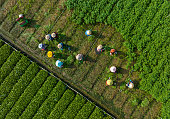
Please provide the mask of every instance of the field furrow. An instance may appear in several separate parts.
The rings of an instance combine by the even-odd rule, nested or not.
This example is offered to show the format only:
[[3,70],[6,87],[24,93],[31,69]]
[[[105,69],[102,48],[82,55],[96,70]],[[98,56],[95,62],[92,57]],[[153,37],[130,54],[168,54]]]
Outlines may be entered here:
[[0,15],[0,26],[1,24],[7,16],[7,15],[12,14],[13,10],[12,12],[13,6],[17,6],[17,1],[19,0],[7,0],[4,5],[3,5],[1,9],[2,11]]

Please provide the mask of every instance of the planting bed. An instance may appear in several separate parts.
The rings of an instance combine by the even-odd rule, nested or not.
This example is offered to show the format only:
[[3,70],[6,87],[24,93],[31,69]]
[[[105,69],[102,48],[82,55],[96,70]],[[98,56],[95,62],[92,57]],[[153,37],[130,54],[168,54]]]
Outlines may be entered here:
[[[164,29],[168,22],[168,18],[166,18],[168,6],[166,1],[152,0],[141,1],[133,0],[125,1],[127,0],[89,0],[89,2],[78,0],[67,0],[67,4],[65,5],[66,0],[30,0],[21,6],[25,1],[21,0],[19,2],[12,0],[13,2],[9,5],[9,0],[0,3],[2,8],[6,10],[0,18],[0,35],[33,58],[50,71],[96,102],[110,113],[118,118],[156,118],[160,117],[160,112],[162,103],[156,101],[147,93],[141,90],[147,91],[155,97],[159,96],[158,100],[166,103],[164,107],[165,113],[168,106],[167,86],[166,85],[167,79],[159,85],[160,82],[153,78],[150,84],[150,78],[144,78],[148,76],[155,77],[161,73],[156,70],[163,65],[163,59],[158,67],[154,70],[157,74],[147,74],[152,70],[146,66],[152,67],[157,65],[159,57],[154,61],[155,53],[149,52],[161,47],[159,54],[165,50],[162,46],[169,47],[162,42],[167,42],[166,37],[167,29]],[[1,88],[0,93],[5,94],[0,98],[1,104],[7,105],[8,97],[13,96],[15,92],[11,93],[14,89],[12,88],[16,84],[24,86],[15,99],[4,111],[5,116],[8,112],[7,118],[14,117],[27,118],[39,118],[75,118],[81,117],[84,118],[95,118],[96,115],[101,118],[105,118],[103,114],[100,110],[80,96],[55,81],[49,82],[50,78],[41,79],[42,82],[38,82],[39,87],[33,91],[35,93],[30,93],[29,90],[35,84],[37,80],[36,76],[41,72],[35,69],[33,82],[35,81],[31,86],[31,79],[22,85],[16,77],[25,80],[27,75],[23,70],[30,70],[33,64],[23,64],[25,69],[17,69],[17,62],[22,61],[23,57],[14,51],[11,51],[6,44],[0,43],[0,49],[8,49],[1,53],[2,58],[0,62],[0,70],[3,74],[0,78]],[[20,13],[25,13],[26,18],[31,19],[30,24],[25,27],[20,27],[15,21]],[[59,37],[52,41],[46,40],[44,36],[57,31]],[[57,48],[57,44],[61,42],[68,45],[71,49],[71,52],[67,48],[62,51]],[[101,44],[105,46],[105,51],[97,55],[94,49]],[[131,78],[135,85],[135,89],[128,89],[125,85]],[[84,62],[79,63],[74,57],[78,54],[84,54]],[[145,97],[149,97],[152,99],[147,106],[142,107],[141,104]],[[48,44],[47,50],[41,51],[38,47],[38,43],[43,43]],[[64,67],[60,69],[55,66],[55,63],[58,59],[64,62]],[[166,87],[161,89],[164,93],[159,95],[159,93],[155,93],[156,87],[162,85]],[[114,86],[106,86],[106,80],[110,78],[114,81]],[[114,74],[109,72],[109,68],[116,65],[118,71]],[[27,91],[29,97],[26,104],[22,105],[22,101],[26,98],[23,91]],[[92,36],[88,37],[84,34],[87,29],[92,29]],[[110,56],[110,49],[113,48],[117,50],[117,55]],[[47,51],[53,51],[55,57],[47,58]],[[9,79],[15,70],[19,72],[14,79]],[[61,86],[61,93],[55,94],[55,91],[60,89],[57,85]],[[142,94],[135,101],[136,93]],[[155,39],[153,43],[156,47],[150,47],[152,43],[151,39]],[[79,102],[74,110],[74,102]],[[168,55],[164,55],[165,61],[166,64]],[[130,102],[140,101],[134,105]],[[159,34],[161,37],[161,42],[159,45]],[[5,59],[13,59],[11,63]],[[156,110],[152,116],[151,113],[155,108]],[[145,53],[144,50],[149,53],[148,57]],[[4,67],[8,72],[3,72]],[[4,89],[7,84],[9,89]],[[82,113],[85,109],[88,113]],[[85,108],[90,106],[89,111]],[[140,72],[136,71],[143,71],[139,77]],[[165,23],[162,18],[166,19]],[[66,103],[62,102],[67,99]],[[151,89],[152,84],[155,85]],[[50,89],[46,92],[46,88]],[[160,97],[164,94],[164,98]],[[159,26],[159,21],[162,26]],[[26,87],[28,84],[31,87]],[[44,90],[45,92],[41,95]],[[52,97],[57,96],[57,98]],[[16,111],[19,107],[20,109]]]
[[[5,44],[0,40],[1,45],[0,52],[7,53],[2,49],[6,46],[6,51],[13,51],[6,56],[9,56],[3,64],[0,69],[1,73],[0,74],[1,78],[0,93],[0,119],[5,119],[3,118],[10,119],[35,119],[46,118],[55,119],[59,118],[66,119],[71,119],[80,117],[85,118],[90,118],[94,119],[103,118],[111,119],[112,117],[105,112],[101,108],[96,107],[95,103],[91,102],[81,95],[74,91],[64,83],[51,75],[40,67],[34,62],[30,61],[27,57],[17,51],[14,51],[9,45]],[[8,71],[10,65],[11,67],[11,71]],[[3,75],[2,71],[7,73]],[[0,59],[3,59],[1,54]]]

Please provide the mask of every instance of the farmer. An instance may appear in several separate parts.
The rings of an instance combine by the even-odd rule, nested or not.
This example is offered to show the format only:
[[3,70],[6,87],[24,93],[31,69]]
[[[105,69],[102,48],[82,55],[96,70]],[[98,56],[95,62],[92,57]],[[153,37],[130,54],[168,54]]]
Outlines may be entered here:
[[83,55],[82,54],[78,54],[76,57],[77,60],[82,61],[83,59]]
[[45,37],[45,39],[47,39],[49,41],[53,40],[53,36],[52,38],[51,34],[47,34]]
[[110,72],[116,73],[114,72],[116,72],[116,68],[117,67],[113,66],[110,68]]
[[115,49],[111,49],[110,52],[111,57],[113,54],[117,54],[116,50]]
[[104,50],[103,46],[101,45],[100,44],[97,48],[98,53],[99,52],[103,52]]
[[96,54],[99,54],[105,50],[102,45],[100,45],[96,48],[95,49]]
[[90,36],[91,36],[92,32],[91,30],[86,30],[85,35]]
[[46,45],[41,43],[41,44],[38,45],[38,46],[41,50],[45,50],[46,49]]
[[66,47],[67,47],[70,52],[71,50],[71,48],[69,46],[62,43],[59,43],[57,46],[59,49],[63,51],[63,48]]
[[125,85],[128,87],[132,89],[134,86],[133,82],[131,80]]
[[59,36],[58,35],[56,32],[53,32],[51,35],[52,38],[55,39]]
[[25,18],[23,14],[20,14],[18,19],[16,19],[17,23],[21,26],[23,27],[24,26],[27,24],[28,24],[28,20],[26,19]]
[[113,85],[113,82],[110,78],[109,76],[109,78],[106,82],[107,87],[109,85]]
[[64,67],[63,66],[63,62],[62,62],[59,60],[56,61],[56,66],[60,68]]
[[48,51],[47,56],[50,58],[54,56],[52,51]]
[[63,43],[59,43],[57,47],[61,50],[63,51]]

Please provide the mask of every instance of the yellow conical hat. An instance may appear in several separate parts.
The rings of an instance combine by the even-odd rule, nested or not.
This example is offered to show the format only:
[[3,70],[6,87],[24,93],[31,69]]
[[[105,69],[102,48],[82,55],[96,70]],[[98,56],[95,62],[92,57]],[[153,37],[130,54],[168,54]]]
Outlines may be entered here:
[[50,59],[53,55],[52,51],[48,51],[47,55]]
[[112,85],[113,83],[114,82],[110,79],[109,78],[106,82],[107,85]]

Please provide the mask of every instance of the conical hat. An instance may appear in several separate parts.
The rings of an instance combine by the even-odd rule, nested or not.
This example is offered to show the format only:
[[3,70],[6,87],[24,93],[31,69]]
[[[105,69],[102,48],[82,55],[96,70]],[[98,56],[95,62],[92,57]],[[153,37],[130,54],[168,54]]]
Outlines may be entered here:
[[37,46],[40,48],[42,48],[42,43]]
[[49,37],[51,36],[47,35],[45,37],[47,40],[51,38]]
[[62,45],[60,44],[58,44],[58,48],[62,48]]
[[97,50],[102,49],[104,47],[101,45],[100,44],[97,48]]
[[132,84],[131,82],[128,87],[131,88],[135,87],[134,86],[133,82]]
[[21,14],[20,13],[19,18],[24,16],[25,15]]
[[116,72],[116,67],[114,66],[113,65],[110,69],[111,72]]
[[59,60],[56,61],[56,66],[59,67],[61,67],[63,64],[64,63]]
[[52,33],[51,35],[52,37],[56,37],[56,33]]
[[47,55],[50,59],[53,55],[52,51],[48,51]]
[[115,52],[115,49],[111,49],[110,53],[111,51],[112,53]]
[[113,83],[114,82],[110,79],[106,81],[107,86],[108,85],[112,85]]
[[83,56],[82,54],[78,54],[76,57],[77,60],[82,60]]
[[92,34],[91,30],[88,30],[86,31],[87,35],[91,35]]

